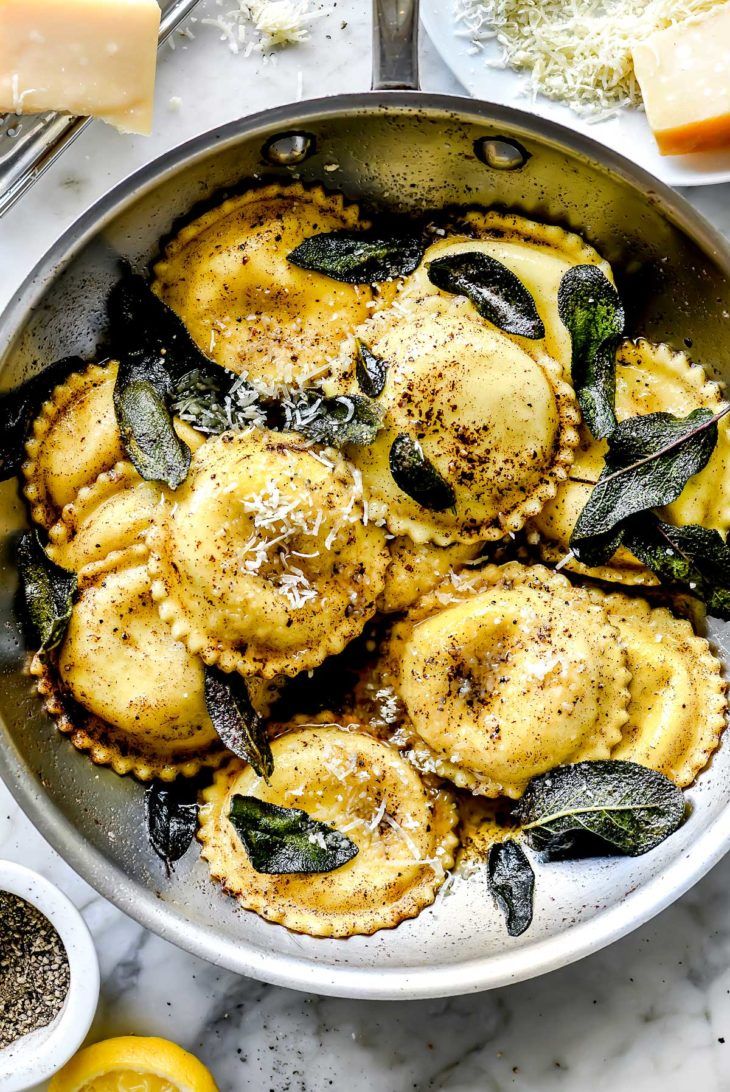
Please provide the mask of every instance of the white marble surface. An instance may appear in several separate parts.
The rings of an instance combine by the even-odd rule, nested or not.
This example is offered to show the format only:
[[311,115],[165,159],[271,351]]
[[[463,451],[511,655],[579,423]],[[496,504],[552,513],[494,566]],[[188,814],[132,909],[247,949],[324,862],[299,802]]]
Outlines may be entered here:
[[[223,1092],[320,1092],[347,1087],[348,1092],[405,1092],[409,1090],[560,1092],[613,1092],[630,1088],[646,1092],[719,1092],[730,1087],[730,858],[720,865],[687,896],[649,925],[604,952],[542,979],[478,996],[430,1002],[398,1003],[351,1002],[303,995],[239,978],[188,956],[143,930],[96,894],[66,866],[33,829],[0,784],[0,854],[39,869],[58,883],[81,908],[97,940],[104,980],[101,1005],[91,1038],[131,1032],[169,1036],[198,1053],[213,1071]],[[0,308],[46,248],[89,204],[139,165],[195,134],[234,117],[298,97],[301,71],[303,97],[366,88],[369,83],[369,5],[359,0],[338,0],[329,15],[314,26],[311,42],[279,55],[276,66],[229,53],[212,27],[194,24],[195,40],[179,39],[176,51],[165,50],[159,73],[155,134],[149,139],[123,137],[95,123],[0,224]],[[692,201],[730,235],[730,186],[693,191]],[[422,82],[426,89],[452,91],[457,87],[427,42],[423,44]],[[214,11],[214,0],[202,0],[199,16]]]

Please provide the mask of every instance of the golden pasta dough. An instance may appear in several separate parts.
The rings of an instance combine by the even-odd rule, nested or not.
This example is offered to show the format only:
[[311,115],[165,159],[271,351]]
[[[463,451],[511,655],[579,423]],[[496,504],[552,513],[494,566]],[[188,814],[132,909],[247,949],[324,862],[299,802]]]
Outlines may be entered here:
[[154,290],[182,319],[193,338],[208,356],[231,370],[267,384],[299,383],[324,371],[328,359],[336,353],[342,339],[367,317],[374,294],[369,286],[343,284],[316,272],[304,270],[287,261],[287,255],[306,238],[324,232],[365,227],[356,205],[346,203],[340,195],[326,193],[321,189],[271,184],[232,198],[185,226],[166,247],[163,259],[155,265]]
[[[433,542],[439,545],[495,539],[520,528],[528,516],[535,515],[567,475],[577,440],[578,412],[572,390],[560,378],[560,367],[540,349],[523,347],[488,324],[456,297],[430,296],[378,314],[358,332],[363,342],[388,365],[385,387],[377,401],[384,411],[384,425],[372,445],[350,450],[350,457],[361,473],[373,516],[385,519],[391,533],[409,535],[416,543]],[[438,511],[417,502],[396,483],[391,466],[391,448],[399,435],[418,443],[424,456],[454,491],[455,505]]]
[[[724,405],[720,386],[708,379],[703,369],[691,363],[686,355],[642,339],[623,343],[617,355],[616,414],[619,422],[636,415],[665,412],[684,417],[694,410],[703,407],[716,411]],[[596,481],[602,469],[607,446],[606,441],[596,441],[583,425],[580,431],[581,438],[569,479],[560,485],[556,494],[530,523],[530,530],[545,560],[556,561],[564,559],[569,549],[568,542],[576,521],[590,494],[591,486],[585,482]],[[708,464],[700,473],[690,478],[678,499],[661,511],[662,518],[673,524],[699,523],[725,534],[730,526],[730,426],[725,417],[718,424],[718,442]],[[622,547],[605,567],[589,569],[572,560],[567,563],[570,570],[626,583],[657,583],[656,578]]]
[[628,720],[622,730],[622,738],[611,754],[613,758],[633,761],[659,771],[682,787],[689,785],[705,765],[718,745],[726,722],[727,704],[721,666],[705,639],[694,634],[690,621],[676,617],[665,608],[653,608],[641,598],[593,593],[600,599],[626,648],[631,675]]
[[365,521],[359,481],[343,458],[333,450],[322,456],[297,435],[255,431],[228,433],[210,440],[194,455],[187,480],[163,506],[148,536],[153,594],[174,635],[208,663],[218,663],[224,669],[271,677],[279,673],[292,674],[314,667],[357,635],[374,612],[382,588],[388,557],[383,530]]
[[[211,873],[244,907],[296,931],[314,936],[345,937],[393,927],[429,906],[452,864],[456,843],[457,811],[449,791],[430,787],[397,750],[364,733],[335,726],[319,726],[291,731],[273,740],[274,771],[267,784],[242,762],[234,760],[216,774],[213,785],[203,793],[199,837]],[[270,804],[304,810],[311,818],[334,827],[358,845],[358,854],[348,863],[326,874],[269,875],[255,871],[228,816],[233,795],[254,796]]]
[[[220,761],[222,750],[205,706],[202,661],[191,655],[183,643],[175,639],[160,617],[151,596],[146,568],[138,564],[125,565],[121,559],[118,567],[108,570],[82,588],[73,607],[70,623],[58,655],[57,668],[49,672],[38,662],[34,668],[61,726],[79,749],[87,751],[95,763],[110,765],[119,774],[131,772],[145,781],[155,777],[169,780],[180,774],[191,776],[203,766]],[[61,696],[68,695],[88,716],[69,714]],[[54,690],[51,680],[56,673],[60,692]]]
[[466,544],[458,543],[448,547],[441,547],[428,543],[417,544],[407,536],[397,536],[388,543],[390,559],[385,576],[385,586],[378,605],[380,610],[385,613],[401,612],[407,609],[421,596],[438,585],[450,571],[457,572],[480,555],[482,547],[481,542]]
[[625,652],[604,608],[561,576],[539,566],[529,567],[512,562],[502,566],[490,566],[459,582],[449,581],[419,602],[415,610],[394,628],[390,653],[392,677],[405,712],[404,732],[418,764],[482,795],[519,797],[531,778],[564,763],[609,757],[627,719],[629,671]]
[[[428,266],[431,261],[449,255],[475,251],[486,254],[502,263],[515,274],[532,296],[545,328],[545,338],[539,343],[550,356],[560,363],[566,376],[570,376],[572,355],[570,334],[559,317],[557,304],[558,288],[565,273],[575,265],[596,265],[613,281],[610,265],[579,236],[556,226],[539,223],[514,214],[469,209],[460,217],[454,226],[428,248],[417,271],[406,279],[401,299],[408,295],[418,297],[440,291],[428,279]],[[529,347],[529,341],[519,339],[525,349]]]

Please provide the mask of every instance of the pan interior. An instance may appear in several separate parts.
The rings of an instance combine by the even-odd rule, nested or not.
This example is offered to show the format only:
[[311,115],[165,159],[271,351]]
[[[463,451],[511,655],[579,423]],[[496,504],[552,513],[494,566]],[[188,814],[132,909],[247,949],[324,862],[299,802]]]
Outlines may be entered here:
[[[5,346],[0,383],[6,388],[52,359],[74,353],[91,357],[104,334],[103,304],[122,257],[142,267],[155,257],[160,241],[196,205],[251,178],[272,177],[313,181],[404,215],[457,203],[504,207],[579,231],[615,265],[628,314],[629,330],[683,349],[691,338],[691,355],[719,378],[730,378],[730,287],[727,256],[713,250],[712,237],[694,243],[681,225],[683,209],[669,210],[647,181],[634,182],[559,141],[555,129],[521,115],[423,95],[306,104],[241,122],[191,143],[124,184],[76,227],[45,260],[0,323],[0,345]],[[538,874],[534,925],[521,938],[509,939],[488,896],[484,874],[477,873],[415,920],[369,938],[332,941],[297,936],[241,910],[212,884],[193,847],[169,878],[146,841],[141,785],[94,766],[59,735],[42,711],[24,669],[25,641],[14,617],[15,577],[11,543],[26,519],[13,481],[0,486],[3,545],[1,585],[0,771],[42,832],[90,882],[136,917],[178,943],[228,967],[293,986],[358,996],[443,995],[497,984],[557,966],[625,932],[675,897],[724,852],[730,838],[730,758],[725,745],[688,794],[693,813],[678,833],[645,858],[597,860],[550,865]],[[475,143],[488,136],[516,139],[530,154],[525,166],[514,171],[491,169],[474,154]],[[300,164],[273,166],[261,156],[266,143],[292,129],[309,137],[312,154]],[[711,633],[722,653],[730,652],[730,628],[713,623]]]

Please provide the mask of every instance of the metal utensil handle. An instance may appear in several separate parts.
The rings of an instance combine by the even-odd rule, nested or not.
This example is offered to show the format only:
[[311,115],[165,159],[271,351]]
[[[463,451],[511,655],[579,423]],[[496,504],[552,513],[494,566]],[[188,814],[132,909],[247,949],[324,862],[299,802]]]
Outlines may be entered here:
[[[91,122],[92,118],[76,117],[55,113],[34,116],[28,115],[0,119],[0,217],[15,203]],[[198,0],[163,0],[159,36],[160,47],[197,4]]]
[[419,90],[418,51],[418,30],[419,0],[373,0],[373,67],[372,90],[400,89]]

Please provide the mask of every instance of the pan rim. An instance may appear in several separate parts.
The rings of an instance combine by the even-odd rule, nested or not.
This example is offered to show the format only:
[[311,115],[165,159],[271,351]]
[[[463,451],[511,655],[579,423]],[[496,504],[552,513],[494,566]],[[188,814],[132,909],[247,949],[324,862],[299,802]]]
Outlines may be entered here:
[[[527,979],[562,967],[604,947],[642,925],[681,896],[715,865],[730,848],[730,800],[688,851],[677,856],[663,873],[643,883],[619,904],[572,928],[519,950],[418,970],[395,967],[362,968],[319,963],[313,958],[267,951],[245,941],[223,943],[133,880],[81,836],[25,767],[9,733],[0,734],[0,775],[21,809],[61,857],[103,896],[142,925],[189,952],[241,974],[278,985],[333,996],[379,1000],[435,998],[482,991]],[[125,178],[74,221],[25,278],[0,317],[0,344],[4,358],[30,310],[82,249],[115,216],[161,183],[184,163],[193,163],[246,137],[297,124],[360,113],[427,114],[463,121],[498,123],[577,154],[640,190],[730,278],[730,243],[678,193],[626,159],[586,137],[519,110],[456,96],[410,91],[380,91],[319,98],[262,111],[201,134],[167,152]]]

